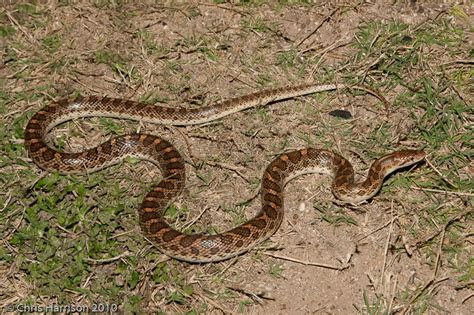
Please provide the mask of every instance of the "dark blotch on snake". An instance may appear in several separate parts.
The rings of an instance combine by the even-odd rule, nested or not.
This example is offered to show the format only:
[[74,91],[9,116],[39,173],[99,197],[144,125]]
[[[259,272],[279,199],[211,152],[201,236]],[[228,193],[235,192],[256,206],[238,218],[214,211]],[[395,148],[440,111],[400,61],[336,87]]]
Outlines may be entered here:
[[177,108],[176,111],[179,116],[186,116],[188,113],[189,115],[188,110],[189,109],[182,108]]
[[[160,221],[159,222],[155,222],[151,224],[149,228],[149,232],[152,234],[156,234],[160,232],[162,229],[170,227],[164,222]],[[144,222],[146,221],[141,221]]]
[[169,147],[170,147],[170,145],[167,141],[160,139],[160,142],[156,144],[155,145],[155,150],[158,152],[160,152]]
[[193,255],[198,256],[200,252],[197,248],[193,247],[192,246],[190,250]]
[[174,182],[169,180],[165,180],[167,179],[163,180],[157,185],[160,187],[164,188],[168,190],[174,189],[175,187]]
[[183,234],[175,230],[171,229],[170,230],[164,233],[162,237],[163,241],[168,242],[172,241],[174,239],[180,235]]
[[30,121],[27,126],[27,129],[40,130],[41,128],[41,126],[38,121]]
[[144,208],[155,208],[157,204],[157,202],[152,200],[146,200],[146,199],[142,202],[141,207]]
[[201,235],[197,234],[193,235],[187,235],[180,240],[180,242],[179,242],[182,247],[187,247],[191,245],[198,239],[202,237]]
[[239,248],[243,246],[244,244],[245,243],[241,240],[238,240],[235,244],[235,246]]
[[138,142],[140,139],[141,135],[137,133],[133,133],[135,134],[131,134],[124,137],[126,140],[130,140],[136,142]]
[[288,163],[281,159],[281,157],[279,158],[274,160],[269,166],[269,168],[274,167],[278,168],[278,169],[282,170],[286,169]]
[[262,187],[266,189],[270,189],[278,193],[282,192],[281,191],[281,189],[280,185],[279,185],[273,181],[267,178],[264,178],[262,183]]
[[[147,222],[151,220],[155,220],[159,218],[159,216],[157,212],[155,211],[141,211],[140,215],[140,221],[143,222]],[[142,206],[143,208],[143,205]]]
[[167,162],[166,167],[168,170],[175,169],[182,169],[184,168],[184,164],[180,162],[171,162],[173,163],[168,163]]
[[48,162],[54,159],[55,157],[55,152],[52,150],[48,148],[45,152],[42,153],[42,156],[44,160]]
[[377,173],[377,174],[381,172],[382,168],[382,165],[380,163],[376,162],[374,162],[369,171],[369,177],[372,174]]
[[226,234],[222,234],[218,236],[220,237],[219,238],[221,242],[222,243],[228,245],[228,244],[232,244],[233,242],[234,237],[232,235]]
[[150,135],[146,135],[144,139],[142,141],[144,145],[148,147],[148,146],[152,145],[154,141],[157,138],[155,137]]
[[175,150],[174,149],[169,152],[165,152],[163,155],[163,157],[165,160],[169,160],[174,158],[178,158],[180,157],[179,153]]
[[279,173],[273,170],[269,167],[268,169],[267,167],[266,173],[268,173],[273,180],[278,182],[279,181],[281,180],[281,177]]
[[250,224],[253,226],[254,226],[259,229],[262,229],[266,227],[266,221],[263,219],[254,219],[256,220],[251,220],[251,221],[247,223]]
[[273,219],[275,219],[277,217],[277,213],[275,209],[269,205],[265,205],[263,208],[263,210],[267,216]]
[[152,197],[157,199],[161,199],[165,198],[165,196],[163,192],[158,190],[157,192],[157,190],[153,190],[149,192],[146,196]]
[[104,154],[109,155],[111,154],[112,150],[112,146],[110,141],[108,141],[106,142],[101,145],[101,149]]
[[102,164],[107,162],[108,160],[108,156],[104,154],[100,154],[97,156],[98,164]]
[[307,148],[306,151],[307,153],[307,157],[310,159],[314,159],[318,157],[320,152],[318,149],[311,148]]
[[95,148],[93,148],[87,151],[86,155],[86,159],[87,158],[91,160],[95,160],[99,153],[97,147]]
[[343,169],[339,168],[338,173],[338,175],[340,175],[344,176],[349,177],[353,175],[353,169],[349,163],[347,162],[343,164],[342,168]]
[[348,179],[347,177],[338,175],[334,178],[332,183],[331,184],[334,190],[334,188],[339,187],[342,189],[346,189],[351,185],[354,183],[348,183],[347,180]]
[[125,107],[129,108],[133,106],[136,102],[131,100],[124,100],[123,103]]
[[178,251],[179,249],[178,245],[174,244],[170,246],[169,249],[174,251]]
[[229,233],[235,234],[238,235],[245,237],[247,237],[251,234],[250,229],[240,226],[241,227],[237,227],[229,231]]
[[37,140],[41,139],[41,137],[40,133],[36,130],[32,131],[27,131],[25,134],[25,140],[28,141],[34,139],[39,139]]
[[336,157],[338,168],[346,168],[350,167],[350,163],[344,158],[340,157]]
[[37,151],[43,147],[43,145],[41,143],[37,142],[35,143],[31,143],[30,146],[30,151],[33,153],[37,152]]
[[62,103],[66,100],[64,100],[54,104],[54,103],[49,106],[45,107],[43,110],[51,114],[52,114],[56,113],[63,104]]
[[301,152],[299,151],[294,151],[287,154],[287,155],[290,161],[294,163],[297,163],[301,158]]
[[273,221],[272,220],[268,226],[268,229],[271,230],[273,230],[275,227],[275,222]]
[[276,204],[276,205],[280,205],[282,204],[282,200],[276,195],[271,194],[271,193],[268,192],[264,194],[263,200],[270,202],[272,202]]
[[40,121],[40,122],[45,120],[46,118],[45,113],[39,112],[38,112],[33,116],[36,120]]
[[213,255],[220,251],[220,248],[218,247],[214,247],[209,250],[209,251],[211,255]]

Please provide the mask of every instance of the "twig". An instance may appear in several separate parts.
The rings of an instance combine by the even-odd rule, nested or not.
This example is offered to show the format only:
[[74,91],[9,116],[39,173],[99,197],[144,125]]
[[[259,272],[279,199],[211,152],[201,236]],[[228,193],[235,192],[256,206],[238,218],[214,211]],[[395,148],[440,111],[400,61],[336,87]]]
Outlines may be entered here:
[[204,207],[204,209],[194,218],[189,222],[185,224],[182,230],[185,230],[191,226],[202,217],[202,215],[210,208],[208,207]]
[[411,247],[417,247],[426,242],[427,242],[431,240],[438,235],[449,226],[453,222],[458,220],[472,212],[474,212],[474,210],[466,210],[450,218],[444,225],[444,226],[433,232],[426,237],[418,240],[408,245]]
[[395,216],[394,218],[386,222],[386,223],[379,227],[367,234],[356,240],[356,243],[358,243],[364,239],[379,231],[383,229],[392,223],[393,220],[398,219],[398,216]]
[[191,144],[189,142],[189,137],[186,136],[180,129],[181,128],[176,128],[176,129],[179,133],[183,139],[186,144],[187,149],[189,158],[191,161],[193,166],[196,166],[196,163],[194,159],[193,158],[193,153]]
[[[329,52],[338,48],[348,45],[352,43],[352,38],[348,39],[340,39],[334,42],[333,43],[317,53],[316,55],[311,55],[312,59],[313,59],[319,55],[320,57],[321,55],[320,60]],[[314,46],[311,46],[301,51],[300,53],[303,54],[310,51],[318,49]],[[317,70],[317,66],[319,63],[314,66],[312,68]],[[311,72],[314,74],[315,70]]]
[[297,263],[305,265],[314,266],[335,270],[341,271],[350,267],[350,265],[349,264],[345,264],[341,266],[336,266],[320,263],[305,261],[285,256],[282,256],[274,254],[268,253],[264,253],[265,255],[280,259]]
[[414,186],[411,187],[411,189],[424,191],[441,193],[452,194],[456,195],[473,197],[474,195],[474,193],[462,192],[450,191],[435,189],[425,188]]
[[389,111],[390,105],[390,103],[386,100],[387,99],[383,96],[377,91],[365,85],[354,85],[353,87],[357,89],[363,90],[379,99],[384,105],[386,111]]
[[435,235],[439,234],[441,232],[440,242],[439,243],[435,266],[431,279],[427,281],[420,291],[410,299],[409,303],[404,307],[401,313],[402,315],[407,313],[412,305],[423,293],[430,286],[446,280],[450,277],[446,277],[436,280],[436,277],[439,269],[441,254],[442,256],[442,247],[444,240],[445,234],[448,227],[451,223],[459,219],[473,210],[467,210],[451,218],[448,222],[444,224],[440,232],[439,229]]
[[457,188],[459,188],[458,187],[446,178],[434,165],[430,162],[428,158],[425,158],[426,163],[443,179],[446,183],[452,187]]
[[213,300],[203,295],[198,292],[195,293],[208,303],[212,305],[217,309],[221,310],[224,314],[231,314],[235,313],[218,304]]
[[40,45],[37,40],[26,31],[11,14],[9,11],[5,10],[4,12],[5,12],[7,16],[14,25],[26,36],[31,43],[35,45],[40,46]]
[[125,252],[117,256],[109,258],[103,259],[96,259],[88,258],[87,256],[86,260],[91,262],[98,263],[105,263],[114,261],[118,260],[122,258],[130,255],[130,253],[129,251],[125,251]]
[[382,53],[377,59],[367,66],[363,76],[361,80],[361,82],[365,82],[367,76],[370,69],[378,63],[384,58],[386,57],[386,54],[384,53]]
[[302,39],[295,45],[294,44],[294,48],[296,48],[298,47],[305,41],[310,37],[316,33],[321,27],[324,23],[329,21],[336,12],[340,10],[340,7],[334,9],[330,14],[326,15],[322,21],[317,25],[315,29]]
[[234,265],[239,259],[239,255],[233,258],[228,262],[227,262],[225,267],[221,270],[220,270],[218,274],[216,274],[216,277],[219,277],[226,273],[228,269]]
[[451,84],[450,87],[463,102],[468,108],[469,106],[469,104],[467,100],[462,96],[460,91],[458,90],[454,84]]
[[245,168],[232,165],[225,163],[209,161],[206,161],[205,163],[211,166],[216,166],[233,171],[248,183],[250,183],[250,180],[245,177],[240,171],[245,169]]
[[0,209],[0,213],[1,212],[6,209],[9,205],[12,198],[12,194],[10,190],[7,194],[7,197],[3,207]]
[[470,65],[474,64],[474,60],[456,60],[447,62],[441,64],[440,66],[444,66],[454,64],[465,64]]
[[260,304],[264,304],[262,303],[262,299],[271,300],[276,300],[273,298],[265,296],[265,292],[261,292],[255,293],[246,289],[238,287],[231,286],[227,286],[227,288],[243,294],[250,297],[253,300]]
[[[319,69],[319,65],[323,60],[323,59],[327,53],[338,48],[345,46],[351,43],[352,41],[351,39],[347,40],[343,39],[340,39],[316,54],[316,55],[312,56],[313,59],[319,56],[319,59],[317,63],[313,66],[312,65],[311,77],[313,77],[315,72]],[[306,52],[314,49],[314,45],[303,51],[300,53],[304,53]]]
[[441,233],[440,241],[439,242],[438,251],[435,264],[435,268],[434,269],[432,278],[435,279],[438,273],[440,261],[442,250],[442,246],[444,242],[446,230],[448,225],[446,223],[446,226],[445,224]]
[[398,275],[400,274],[397,274],[395,280],[391,296],[390,302],[388,308],[388,314],[393,314],[392,310],[394,301],[395,300],[396,292],[398,284]]
[[462,299],[461,304],[463,304],[469,299],[473,297],[474,297],[474,293],[472,293],[466,297]]
[[379,281],[382,286],[383,286],[384,282],[384,278],[386,266],[388,252],[390,241],[392,235],[393,229],[393,224],[394,220],[393,213],[393,203],[392,201],[391,213],[392,211],[392,216],[386,242],[384,252],[384,256],[382,268],[380,281]]
[[460,290],[466,288],[466,287],[474,285],[474,280],[470,281],[469,281],[455,286],[454,289],[456,290]]
[[437,284],[448,279],[449,279],[449,277],[445,277],[437,280],[433,278],[426,282],[424,286],[422,288],[416,295],[411,298],[407,305],[405,305],[405,306],[401,312],[401,315],[407,314],[412,304],[423,294],[429,286],[433,284]]
[[197,5],[204,6],[208,6],[215,7],[220,9],[232,11],[237,13],[241,15],[247,16],[250,14],[246,12],[241,10],[238,10],[232,6],[218,5],[210,3],[200,3]]

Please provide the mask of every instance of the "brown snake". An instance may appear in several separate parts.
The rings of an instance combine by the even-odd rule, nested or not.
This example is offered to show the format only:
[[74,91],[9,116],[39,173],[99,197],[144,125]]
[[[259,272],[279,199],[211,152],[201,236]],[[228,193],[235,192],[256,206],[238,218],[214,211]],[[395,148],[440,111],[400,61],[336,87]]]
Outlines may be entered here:
[[32,116],[25,129],[25,145],[32,160],[40,167],[49,171],[58,170],[63,173],[79,173],[95,171],[117,163],[125,157],[133,156],[150,161],[159,166],[163,179],[146,195],[139,211],[139,221],[144,234],[157,245],[162,252],[177,259],[192,262],[210,262],[224,260],[247,251],[274,234],[281,224],[284,212],[283,199],[283,190],[286,183],[297,175],[316,172],[333,175],[332,192],[338,199],[351,203],[359,203],[372,197],[379,191],[385,176],[398,169],[421,161],[425,156],[424,151],[408,150],[395,152],[378,159],[370,167],[366,181],[355,183],[352,165],[345,158],[331,151],[311,148],[302,149],[282,154],[272,161],[263,173],[261,191],[262,207],[256,216],[238,227],[216,235],[206,235],[200,234],[186,235],[170,227],[164,220],[164,212],[170,201],[180,193],[185,183],[185,169],[184,160],[171,143],[154,135],[144,134],[131,134],[113,138],[95,147],[82,152],[74,153],[59,152],[46,144],[46,136],[58,124],[78,117],[105,116],[172,125],[190,125],[208,122],[245,109],[272,102],[318,92],[338,89],[346,87],[338,84],[318,85],[313,83],[268,90],[243,96],[208,106],[193,109],[164,107],[145,104],[127,100],[95,97],[83,97],[51,103]]

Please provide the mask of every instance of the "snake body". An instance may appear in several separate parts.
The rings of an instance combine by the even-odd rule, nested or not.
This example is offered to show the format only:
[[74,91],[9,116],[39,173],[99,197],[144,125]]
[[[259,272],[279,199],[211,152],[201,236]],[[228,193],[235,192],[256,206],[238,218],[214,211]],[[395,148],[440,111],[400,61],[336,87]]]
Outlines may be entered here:
[[338,199],[351,203],[359,203],[372,197],[379,191],[385,176],[397,169],[419,162],[426,156],[422,150],[407,150],[394,152],[378,159],[371,166],[365,181],[355,182],[353,169],[349,161],[338,154],[328,150],[306,148],[282,154],[273,160],[263,173],[261,189],[261,209],[256,216],[243,224],[220,234],[212,235],[196,234],[188,235],[174,229],[167,224],[164,218],[164,212],[170,201],[182,192],[185,180],[185,167],[183,158],[171,143],[157,136],[146,134],[131,134],[113,138],[93,148],[77,153],[60,152],[46,144],[46,135],[58,124],[78,117],[103,116],[136,120],[171,125],[189,125],[205,123],[248,108],[298,96],[342,88],[342,85],[334,84],[323,85],[313,84],[300,85],[262,91],[196,109],[165,107],[145,104],[128,100],[99,97],[82,97],[54,102],[34,114],[25,128],[25,145],[30,157],[40,167],[49,171],[58,170],[63,173],[80,173],[96,171],[116,163],[126,157],[133,156],[150,161],[159,166],[163,178],[145,197],[139,210],[139,222],[145,236],[155,243],[162,253],[177,259],[190,262],[213,262],[230,258],[247,251],[272,235],[279,227],[282,221],[284,212],[284,187],[287,182],[298,175],[313,172],[329,174],[333,177],[332,192]]

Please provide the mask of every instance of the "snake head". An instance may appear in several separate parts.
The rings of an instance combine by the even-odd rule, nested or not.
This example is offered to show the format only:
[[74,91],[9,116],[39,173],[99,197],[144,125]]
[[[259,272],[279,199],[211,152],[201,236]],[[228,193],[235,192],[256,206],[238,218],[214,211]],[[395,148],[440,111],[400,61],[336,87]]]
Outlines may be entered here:
[[385,156],[379,160],[381,164],[385,166],[386,170],[385,174],[387,175],[396,170],[402,168],[415,164],[421,161],[426,157],[426,153],[422,150],[400,150],[402,151],[397,151]]
[[398,161],[399,159],[400,167],[404,167],[412,165],[419,162],[425,158],[426,157],[426,153],[422,150],[404,150],[396,152]]

